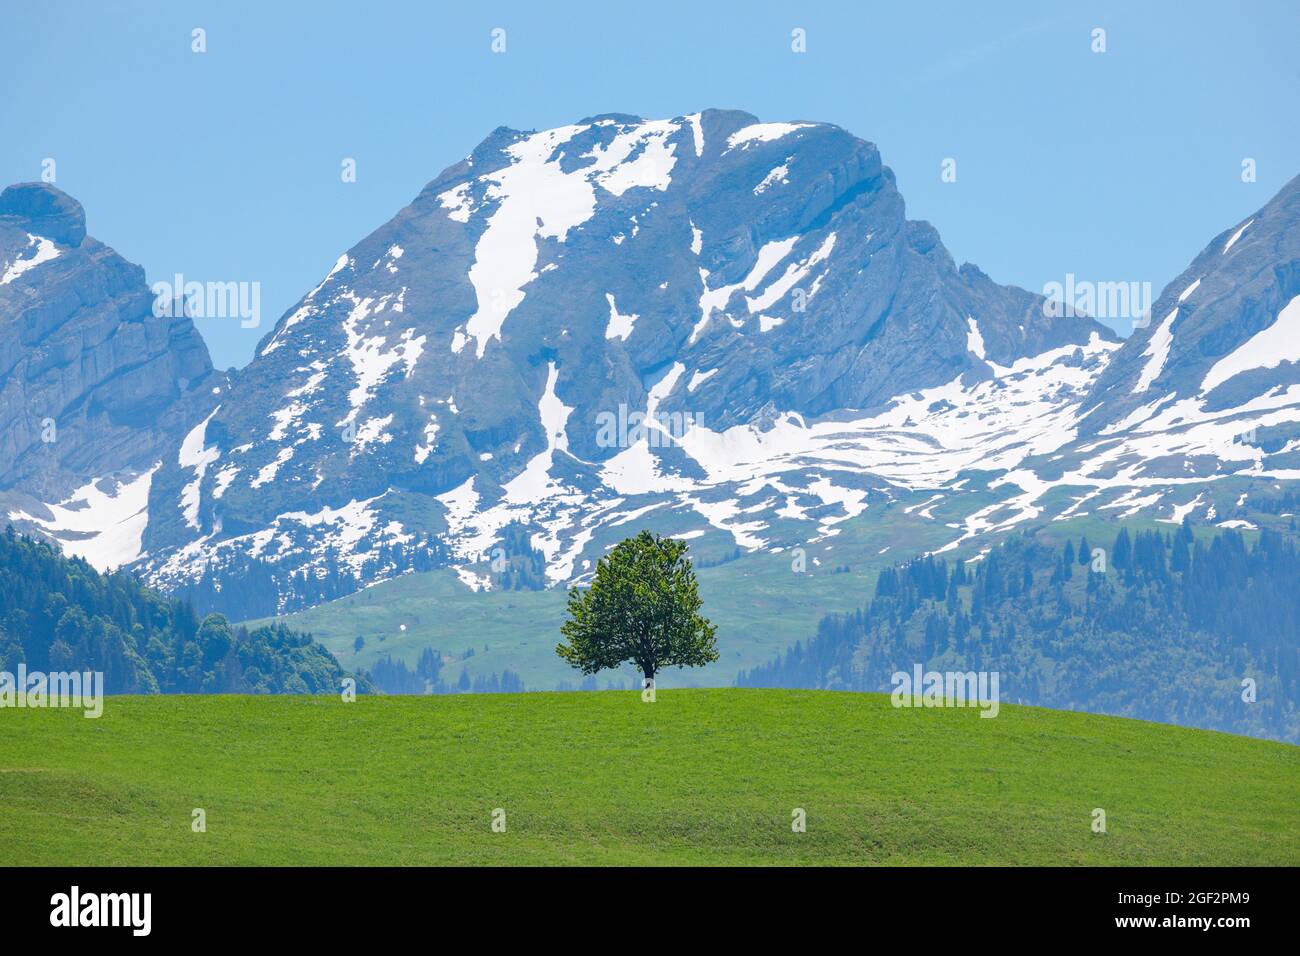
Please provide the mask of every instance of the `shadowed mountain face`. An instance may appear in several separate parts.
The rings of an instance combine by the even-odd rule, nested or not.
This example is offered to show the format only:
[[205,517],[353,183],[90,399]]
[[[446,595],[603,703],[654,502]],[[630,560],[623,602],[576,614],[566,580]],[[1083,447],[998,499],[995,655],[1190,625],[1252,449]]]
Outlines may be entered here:
[[[213,371],[204,343],[188,318],[156,318],[144,271],[87,234],[82,206],[52,185],[33,183],[10,186],[0,196],[0,496],[10,507],[9,518],[36,530],[62,529],[64,543],[106,531],[102,521],[91,521],[86,503],[133,483],[173,449],[184,432],[210,408],[223,377]],[[65,502],[81,513],[61,522],[42,502]],[[133,548],[113,552],[123,560],[135,557]],[[136,512],[144,506],[144,494],[137,494]]]
[[[140,523],[133,547],[113,550],[165,587],[253,558],[289,571],[377,580],[419,565],[412,548],[452,564],[468,587],[491,586],[486,557],[509,541],[543,558],[547,584],[581,580],[607,546],[638,527],[719,539],[748,552],[827,541],[872,508],[921,491],[945,497],[953,544],[1095,499],[1096,508],[1132,492],[1134,474],[1174,489],[1137,503],[1163,515],[1193,493],[1183,475],[1211,482],[1240,470],[1230,450],[1210,469],[1196,443],[1190,472],[1175,441],[1155,464],[1143,443],[1139,378],[1156,395],[1184,389],[1280,315],[1295,274],[1286,192],[1233,241],[1227,233],[1189,269],[1182,322],[1215,320],[1213,335],[1173,323],[1168,354],[1153,376],[1144,357],[1184,287],[1161,296],[1151,330],[1125,345],[1091,319],[1052,315],[1039,295],[996,284],[972,265],[955,266],[931,225],[908,221],[892,175],[874,146],[826,123],[763,123],[743,112],[708,111],[664,121],[612,114],[533,134],[500,128],[386,224],[346,252],[260,343],[254,360],[219,391],[188,320],[153,320],[140,273],[97,244],[103,268],[124,291],[96,298],[166,332],[171,367],[152,367],[148,389],[184,379],[171,398],[122,385],[122,402],[139,410],[150,396],[188,426],[160,453],[147,439],[125,456],[136,469],[157,467],[132,488],[148,509],[107,492],[92,503]],[[72,200],[50,191],[10,202],[18,215],[42,217],[57,256],[23,268],[20,281],[45,283],[42,304],[65,323],[80,312],[58,294],[81,216]],[[1210,408],[1243,383],[1290,373],[1276,363],[1205,388]],[[34,260],[44,247],[18,228],[3,261]],[[98,476],[123,465],[89,456]],[[45,530],[76,524],[60,512]]]

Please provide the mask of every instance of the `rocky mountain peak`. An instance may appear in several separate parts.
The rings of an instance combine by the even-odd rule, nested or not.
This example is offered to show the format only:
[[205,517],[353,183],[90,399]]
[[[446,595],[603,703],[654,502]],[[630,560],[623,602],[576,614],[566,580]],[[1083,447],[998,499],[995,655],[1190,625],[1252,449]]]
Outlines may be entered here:
[[[1048,507],[1180,508],[1193,490],[1153,491],[1130,507],[1133,482],[1220,480],[1239,471],[1278,475],[1293,451],[1290,338],[1258,355],[1252,343],[1286,317],[1296,290],[1294,188],[1217,239],[1156,303],[1157,327],[1126,343],[1086,316],[1056,314],[1039,294],[998,283],[970,262],[957,266],[932,224],[909,220],[894,178],[875,146],[829,123],[764,121],[742,111],[708,110],[661,121],[612,112],[541,132],[500,128],[438,176],[388,222],[346,251],[260,342],[254,360],[226,382],[213,371],[188,319],[154,319],[142,272],[90,238],[72,250],[32,226],[71,240],[84,225],[77,203],[50,187],[11,187],[0,206],[0,310],[0,356],[11,363],[0,401],[13,463],[0,482],[30,496],[9,512],[82,551],[131,561],[164,587],[237,573],[251,560],[276,568],[274,589],[298,580],[369,583],[413,568],[449,564],[470,588],[494,586],[483,555],[507,540],[553,584],[581,580],[630,522],[750,552],[827,544],[869,509],[924,492],[945,500],[947,547],[1042,516]],[[1261,452],[1223,440],[1228,429],[1259,427],[1277,447]],[[52,447],[40,441],[34,409],[53,408],[61,439]],[[89,522],[111,512],[112,540]],[[104,482],[123,462],[134,479]]]
[[[545,131],[495,130],[464,159],[447,168],[386,224],[338,257],[328,274],[277,322],[212,416],[186,436],[185,453],[164,461],[154,479],[145,544],[159,580],[177,580],[243,553],[296,568],[340,560],[359,572],[410,541],[433,535],[453,556],[477,551],[517,524],[547,559],[549,581],[568,580],[590,566],[607,527],[631,506],[729,534],[746,549],[831,531],[893,482],[915,480],[890,451],[909,422],[954,410],[977,389],[980,402],[997,402],[1002,377],[1017,376],[1016,391],[1062,390],[1095,375],[1115,337],[1089,319],[1048,319],[1039,296],[995,283],[977,270],[957,268],[932,225],[909,221],[894,179],[875,146],[834,125],[803,121],[766,122],[739,110],[706,110],[665,120],[611,112]],[[767,512],[763,473],[790,503],[783,518],[739,519],[742,508]],[[826,468],[857,441],[851,468]],[[949,477],[965,455],[940,455]]]
[[104,567],[135,560],[147,518],[149,476],[163,457],[175,454],[175,446],[194,419],[209,411],[225,378],[213,370],[206,347],[188,317],[156,317],[143,270],[87,234],[82,204],[50,184],[28,183],[8,187],[0,195],[0,514],[21,528],[52,536],[73,554],[82,554]]
[[46,237],[61,245],[75,247],[80,246],[87,234],[84,210],[79,202],[52,184],[31,182],[12,185],[0,192],[0,225]]

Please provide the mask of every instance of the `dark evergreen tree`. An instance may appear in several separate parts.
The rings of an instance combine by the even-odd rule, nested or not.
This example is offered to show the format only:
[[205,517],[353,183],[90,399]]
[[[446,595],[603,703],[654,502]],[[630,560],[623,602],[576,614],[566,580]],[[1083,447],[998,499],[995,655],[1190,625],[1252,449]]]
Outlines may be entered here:
[[1112,549],[1112,563],[1116,569],[1124,570],[1128,568],[1131,554],[1131,540],[1127,528],[1122,528],[1117,536]]

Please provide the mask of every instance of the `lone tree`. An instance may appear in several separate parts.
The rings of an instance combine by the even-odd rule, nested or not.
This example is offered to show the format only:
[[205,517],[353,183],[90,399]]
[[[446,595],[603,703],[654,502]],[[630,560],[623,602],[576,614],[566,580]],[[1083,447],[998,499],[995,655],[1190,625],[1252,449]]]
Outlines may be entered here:
[[716,627],[699,614],[701,599],[685,542],[644,532],[623,541],[598,561],[594,579],[589,589],[570,588],[568,599],[569,618],[560,629],[568,642],[557,645],[557,653],[585,675],[632,661],[649,680],[665,666],[701,666],[719,659],[715,638]]

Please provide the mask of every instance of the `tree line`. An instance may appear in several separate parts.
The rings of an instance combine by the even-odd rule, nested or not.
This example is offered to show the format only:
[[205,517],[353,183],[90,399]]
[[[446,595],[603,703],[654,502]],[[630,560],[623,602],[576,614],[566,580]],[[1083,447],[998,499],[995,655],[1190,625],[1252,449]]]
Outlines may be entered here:
[[1081,539],[1050,547],[1031,532],[1009,538],[978,561],[954,562],[928,555],[880,572],[871,602],[854,613],[823,617],[814,636],[737,678],[738,686],[888,691],[892,673],[920,664],[937,671],[999,671],[1003,701],[1097,712],[1300,741],[1300,586],[1300,558],[1293,540],[1265,530],[1251,547],[1235,529],[1199,537],[1188,520],[1173,532],[1120,530],[1107,550]]
[[406,543],[383,542],[356,570],[329,554],[321,567],[294,571],[275,562],[240,554],[223,557],[206,565],[198,579],[169,590],[170,596],[186,600],[201,614],[218,613],[235,620],[248,620],[282,615],[347,596],[361,589],[363,584],[412,572],[430,571],[447,566],[450,559],[449,551],[435,536],[425,533]]
[[[189,601],[158,594],[124,571],[103,576],[82,559],[66,557],[47,543],[17,534],[10,526],[0,536],[0,670],[14,673],[20,663],[32,672],[101,671],[107,693],[337,693],[347,675],[332,655],[309,636],[276,624],[251,629],[233,625],[221,614],[198,616]],[[367,680],[358,678],[358,691],[374,690]]]

